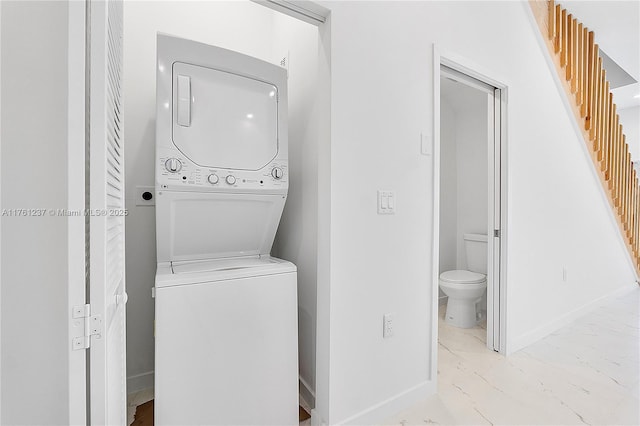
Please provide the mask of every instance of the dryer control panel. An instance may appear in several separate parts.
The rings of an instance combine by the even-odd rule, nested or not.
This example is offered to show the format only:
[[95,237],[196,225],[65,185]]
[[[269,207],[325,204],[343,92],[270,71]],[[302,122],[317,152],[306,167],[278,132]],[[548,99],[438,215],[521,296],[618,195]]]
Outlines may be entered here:
[[203,167],[196,165],[188,159],[181,155],[176,155],[176,151],[170,152],[159,156],[156,164],[158,187],[165,190],[224,191],[230,190],[235,191],[258,191],[267,190],[286,191],[288,188],[289,174],[287,161],[275,161],[258,171],[252,171]]

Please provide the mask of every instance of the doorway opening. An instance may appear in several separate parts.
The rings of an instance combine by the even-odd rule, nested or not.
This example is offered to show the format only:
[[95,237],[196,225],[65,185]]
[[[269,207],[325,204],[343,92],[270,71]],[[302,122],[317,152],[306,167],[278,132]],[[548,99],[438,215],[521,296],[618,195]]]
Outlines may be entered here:
[[434,281],[437,304],[434,310],[434,333],[438,338],[466,334],[483,343],[487,349],[506,354],[505,292],[506,264],[505,236],[506,232],[506,86],[456,62],[441,57],[436,53],[434,64],[435,112],[434,206],[434,236]]

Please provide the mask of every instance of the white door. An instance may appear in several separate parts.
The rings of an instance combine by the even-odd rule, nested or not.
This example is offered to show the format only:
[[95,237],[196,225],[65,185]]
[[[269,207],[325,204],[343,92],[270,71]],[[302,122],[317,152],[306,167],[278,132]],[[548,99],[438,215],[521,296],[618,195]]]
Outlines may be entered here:
[[92,321],[92,334],[89,361],[90,424],[126,425],[126,386],[125,315],[126,294],[125,289],[124,198],[124,163],[122,97],[122,72],[123,6],[122,1],[108,0],[90,0],[88,4],[90,17],[89,104],[89,180],[90,184],[89,257],[89,297]]

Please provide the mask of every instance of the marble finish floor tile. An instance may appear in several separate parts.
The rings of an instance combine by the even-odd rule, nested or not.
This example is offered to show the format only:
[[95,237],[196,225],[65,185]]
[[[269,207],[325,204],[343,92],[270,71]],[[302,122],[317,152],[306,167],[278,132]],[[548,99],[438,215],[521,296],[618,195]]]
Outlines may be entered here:
[[512,425],[640,425],[640,287],[631,292],[596,310],[541,340],[507,358],[486,348],[486,329],[479,327],[464,330],[448,326],[444,321],[439,321],[438,376],[438,394],[391,419],[384,424],[407,425],[442,424],[473,425],[491,424]]

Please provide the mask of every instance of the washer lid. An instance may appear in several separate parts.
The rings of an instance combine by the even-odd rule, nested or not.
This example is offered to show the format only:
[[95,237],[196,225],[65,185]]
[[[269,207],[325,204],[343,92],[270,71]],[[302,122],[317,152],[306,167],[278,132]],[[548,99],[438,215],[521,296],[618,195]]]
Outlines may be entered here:
[[213,283],[221,281],[237,280],[279,274],[296,274],[296,266],[290,262],[268,256],[253,257],[196,261],[176,262],[169,262],[159,263],[155,280],[156,288]]
[[452,270],[444,272],[440,275],[440,280],[452,283],[467,284],[480,283],[486,280],[486,275],[465,270]]

